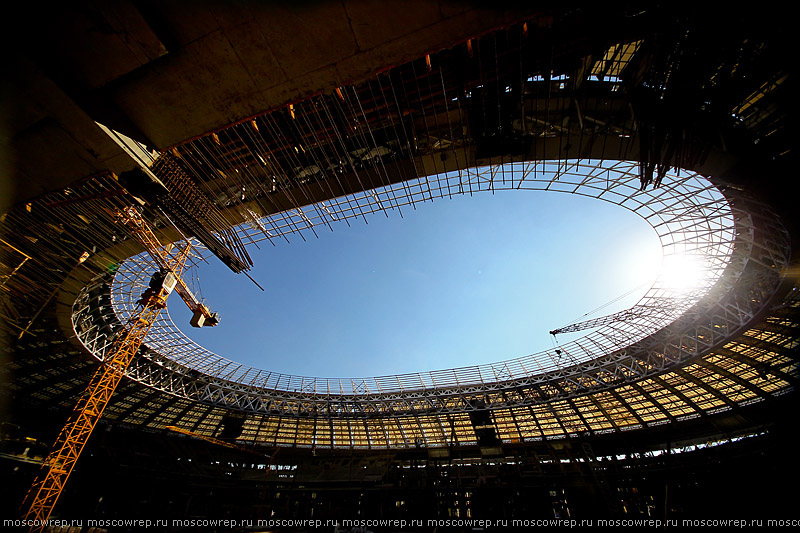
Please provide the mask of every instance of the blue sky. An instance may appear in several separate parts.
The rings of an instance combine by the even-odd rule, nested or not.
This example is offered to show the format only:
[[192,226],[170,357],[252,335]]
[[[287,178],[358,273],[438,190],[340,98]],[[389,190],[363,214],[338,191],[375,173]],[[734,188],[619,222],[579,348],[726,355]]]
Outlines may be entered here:
[[481,364],[534,353],[554,345],[548,331],[581,318],[586,313],[638,287],[634,294],[595,316],[629,307],[641,297],[655,278],[661,259],[660,245],[652,229],[643,220],[616,205],[573,195],[532,191],[496,191],[427,202],[385,215],[380,213],[334,227],[334,232],[325,227],[291,242],[261,243],[261,250],[250,249],[255,265],[250,275],[266,289],[264,293],[244,276],[234,274],[216,260],[197,271],[203,296],[212,310],[221,313],[220,326],[199,330],[188,326],[189,314],[180,298],[170,298],[169,312],[182,330],[203,346],[227,358],[262,369],[305,376],[338,377],[376,376]]

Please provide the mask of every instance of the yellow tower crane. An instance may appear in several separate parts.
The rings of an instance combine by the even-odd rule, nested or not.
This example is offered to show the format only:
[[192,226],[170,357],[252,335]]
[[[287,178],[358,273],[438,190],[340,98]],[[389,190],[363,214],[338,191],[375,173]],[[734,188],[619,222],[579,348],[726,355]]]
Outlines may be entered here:
[[166,307],[167,298],[174,289],[193,311],[192,325],[197,327],[217,325],[219,317],[196,299],[181,278],[191,247],[189,243],[183,248],[163,247],[139,211],[133,207],[127,207],[118,213],[119,220],[146,249],[161,270],[151,280],[150,287],[138,302],[139,307],[128,320],[116,338],[103,363],[96,371],[65,426],[61,430],[36,479],[26,495],[21,507],[25,524],[33,531],[44,531],[51,513],[84,447],[123,376],[162,309]]

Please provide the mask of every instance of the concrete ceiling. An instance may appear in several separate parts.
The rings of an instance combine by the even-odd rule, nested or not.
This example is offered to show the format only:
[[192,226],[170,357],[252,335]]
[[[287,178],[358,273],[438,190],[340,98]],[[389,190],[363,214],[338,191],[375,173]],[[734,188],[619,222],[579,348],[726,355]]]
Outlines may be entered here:
[[69,4],[35,12],[23,8],[4,32],[8,56],[0,90],[1,125],[0,166],[5,181],[0,186],[0,211],[105,169],[120,172],[133,167],[132,161],[94,122],[100,122],[153,148],[162,149],[196,136],[276,107],[374,75],[377,71],[452,45],[493,28],[502,27],[534,14],[532,7],[497,8],[493,5],[443,0],[381,1],[357,1],[281,2],[121,2]]

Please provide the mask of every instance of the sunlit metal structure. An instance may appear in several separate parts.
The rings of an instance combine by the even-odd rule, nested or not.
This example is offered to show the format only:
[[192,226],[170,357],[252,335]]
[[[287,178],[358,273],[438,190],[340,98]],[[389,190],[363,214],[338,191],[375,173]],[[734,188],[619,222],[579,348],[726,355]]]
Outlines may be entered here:
[[155,236],[136,208],[131,206],[115,214],[118,219],[148,251],[158,269],[151,276],[148,286],[143,289],[125,322],[120,324],[101,365],[96,371],[82,396],[76,405],[70,418],[60,432],[50,452],[43,462],[42,469],[26,495],[23,507],[25,520],[34,525],[31,530],[42,531],[88,441],[101,418],[105,409],[131,363],[136,356],[161,311],[166,308],[168,297],[174,288],[194,312],[213,318],[207,308],[199,304],[180,277],[191,249],[188,243],[181,249],[166,250]]
[[[657,435],[664,426],[685,439],[759,436],[770,430],[759,414],[794,398],[798,377],[797,355],[800,308],[792,272],[794,224],[778,194],[766,199],[755,190],[763,172],[776,173],[791,155],[784,103],[789,77],[775,37],[736,17],[722,34],[707,31],[710,15],[689,19],[664,7],[606,13],[561,11],[509,14],[492,26],[480,21],[442,43],[432,38],[419,50],[367,57],[372,63],[322,80],[298,73],[298,87],[263,90],[268,96],[217,94],[228,107],[224,118],[212,113],[188,124],[177,101],[172,123],[160,117],[150,85],[172,77],[169,48],[189,53],[197,38],[167,12],[159,13],[181,37],[165,46],[166,58],[108,87],[120,108],[136,94],[144,103],[125,119],[101,106],[92,109],[92,127],[102,132],[102,146],[127,154],[97,160],[94,171],[35,198],[26,198],[4,215],[2,308],[9,344],[10,395],[34,409],[67,407],[106,354],[154,268],[128,234],[115,227],[110,213],[128,203],[128,193],[148,195],[114,178],[118,165],[145,166],[191,186],[209,218],[190,226],[198,233],[223,231],[243,270],[251,244],[311,237],[319,230],[345,231],[353,219],[398,215],[420,203],[473,194],[576,194],[610,202],[641,216],[658,234],[666,257],[689,257],[700,263],[703,283],[689,291],[662,276],[636,306],[633,319],[611,323],[545,352],[468,367],[391,376],[340,378],[289,375],[243,366],[190,342],[168,317],[159,318],[106,411],[107,423],[163,433],[168,425],[213,438],[232,426],[231,438],[247,444],[291,450],[300,457],[321,452],[427,453],[429,457],[498,457],[547,445],[554,456],[575,439]],[[173,218],[183,207],[176,191],[165,209],[145,207],[145,214],[164,242],[188,236]],[[246,66],[256,65],[260,53],[229,37]],[[224,34],[244,38],[229,19],[220,16]],[[267,75],[252,67],[247,82]],[[597,456],[586,451],[586,462],[598,464]],[[725,52],[709,57],[709,44]]]
[[[531,408],[572,401],[591,392],[616,390],[681,367],[701,356],[710,357],[770,307],[790,258],[788,235],[766,206],[750,203],[734,190],[729,193],[731,201],[706,179],[683,170],[683,176],[668,174],[658,189],[640,190],[637,162],[558,161],[550,163],[519,163],[428,177],[329,201],[324,208],[311,206],[301,229],[332,222],[342,224],[346,218],[360,216],[351,206],[358,205],[366,212],[380,211],[380,197],[391,198],[395,209],[471,190],[474,195],[507,189],[521,195],[533,190],[578,194],[611,201],[642,216],[659,234],[666,258],[686,255],[697,258],[704,264],[702,283],[688,290],[660,278],[635,307],[654,310],[634,320],[612,323],[582,338],[541,353],[477,366],[393,376],[334,378],[289,375],[251,368],[209,352],[184,335],[168,317],[162,317],[148,340],[148,347],[128,374],[147,387],[187,400],[245,412],[256,417],[248,423],[255,442],[282,445],[280,437],[258,429],[271,417],[306,419],[295,422],[292,446],[389,448],[416,446],[421,438],[426,447],[476,443],[467,414],[487,410],[507,421],[497,429],[500,441],[538,439],[548,434],[531,425]],[[77,299],[72,320],[79,340],[101,361],[109,344],[107,332],[115,330],[131,313],[153,267],[144,254],[122,263],[113,278],[105,274],[85,289]],[[282,214],[240,227],[243,241],[264,239],[260,226],[271,227],[276,239],[299,231],[298,225],[281,225]],[[750,386],[743,397],[752,402],[773,392]],[[666,414],[643,422],[633,418],[627,423],[637,425],[665,422]],[[376,416],[387,417],[380,432],[369,426]],[[344,418],[340,431],[330,430],[330,417]],[[400,196],[405,190],[419,191],[417,198]],[[108,302],[101,314],[100,297]],[[463,430],[450,434],[454,423]],[[617,428],[628,425],[615,420]]]

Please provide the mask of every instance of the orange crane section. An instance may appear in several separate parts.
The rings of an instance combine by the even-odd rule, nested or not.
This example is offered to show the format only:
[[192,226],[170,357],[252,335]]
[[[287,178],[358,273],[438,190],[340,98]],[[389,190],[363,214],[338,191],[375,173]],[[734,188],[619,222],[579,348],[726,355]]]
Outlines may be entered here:
[[175,290],[194,314],[190,324],[195,327],[212,326],[217,324],[219,320],[216,313],[211,313],[207,307],[196,298],[181,277],[182,271],[176,271],[172,264],[172,260],[168,248],[164,248],[138,210],[133,207],[127,207],[120,214],[124,223],[135,238],[144,246],[158,266],[165,272],[172,271],[176,279]]
[[86,443],[130,364],[162,309],[166,307],[167,298],[173,289],[180,294],[195,314],[204,325],[217,325],[217,317],[198,301],[187,288],[181,277],[191,246],[187,246],[177,251],[163,247],[137,209],[130,207],[119,213],[120,220],[147,250],[161,269],[157,278],[157,284],[146,291],[138,302],[140,307],[129,319],[115,340],[103,363],[94,374],[87,388],[75,407],[70,418],[59,434],[36,479],[26,495],[22,505],[23,518],[32,531],[43,531],[50,515]]

